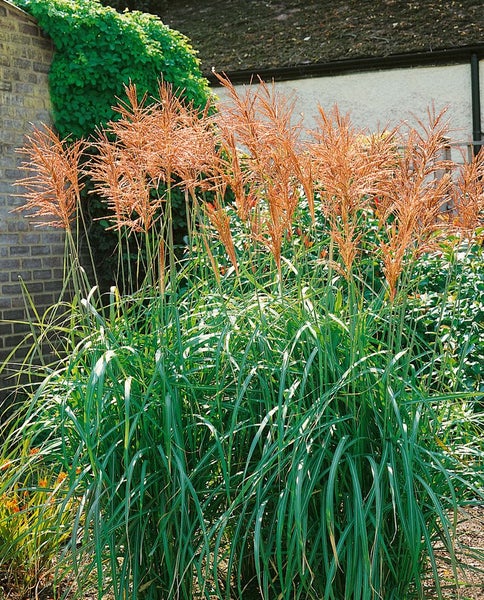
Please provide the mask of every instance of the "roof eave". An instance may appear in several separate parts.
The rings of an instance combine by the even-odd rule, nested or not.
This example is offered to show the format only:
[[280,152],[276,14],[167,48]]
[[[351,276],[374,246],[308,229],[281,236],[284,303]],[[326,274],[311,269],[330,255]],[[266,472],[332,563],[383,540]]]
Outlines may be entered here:
[[[324,62],[274,68],[249,69],[223,72],[233,84],[241,84],[250,83],[259,79],[266,81],[285,81],[318,77],[341,75],[346,73],[370,71],[431,65],[440,65],[462,63],[469,61],[473,55],[480,59],[484,57],[484,43],[466,46],[422,52],[412,52],[374,57],[364,57]],[[205,75],[213,86],[221,84],[213,72]]]

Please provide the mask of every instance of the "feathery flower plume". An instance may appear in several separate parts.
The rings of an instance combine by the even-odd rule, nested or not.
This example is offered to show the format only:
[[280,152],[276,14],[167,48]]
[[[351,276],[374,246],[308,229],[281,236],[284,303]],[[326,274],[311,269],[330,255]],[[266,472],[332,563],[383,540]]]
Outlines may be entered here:
[[346,278],[350,277],[354,262],[359,252],[364,233],[363,223],[366,211],[372,209],[372,199],[380,194],[386,187],[386,182],[392,177],[393,155],[393,133],[386,136],[368,136],[358,131],[352,126],[348,115],[342,115],[336,107],[328,113],[319,107],[318,129],[313,132],[314,141],[307,144],[311,158],[316,190],[321,199],[321,209],[328,222],[332,239],[337,248],[343,264],[337,267]]
[[[484,226],[484,151],[481,150],[471,161],[460,166],[456,183],[451,192],[449,201],[453,223],[454,227],[460,232],[467,236],[472,236],[477,229]],[[481,239],[484,234],[481,233]]]
[[212,203],[204,203],[205,211],[211,223],[216,230],[224,246],[228,256],[237,274],[238,274],[238,267],[234,244],[231,232],[229,216],[217,199]]
[[159,100],[151,99],[148,104],[146,96],[139,100],[136,86],[132,84],[126,87],[127,101],[119,103],[116,109],[120,116],[118,120],[109,123],[105,133],[100,134],[97,145],[98,153],[89,171],[95,183],[94,191],[105,198],[114,215],[114,227],[119,229],[125,227],[131,230],[148,232],[161,214],[160,210],[166,199],[160,186],[182,185],[187,189],[207,185],[202,178],[203,173],[209,172],[216,156],[209,107],[202,111],[195,109],[192,104],[185,104],[173,92],[171,86],[165,83],[159,83]]
[[293,114],[294,104],[260,81],[257,88],[248,90],[243,96],[238,94],[233,85],[224,77],[218,76],[221,83],[228,92],[231,103],[220,112],[216,120],[224,158],[220,179],[234,189],[237,212],[243,221],[250,220],[251,228],[255,239],[264,244],[273,254],[277,267],[280,273],[282,243],[285,234],[290,235],[294,212],[300,199],[302,186],[310,195],[308,200],[311,206],[313,193],[307,177],[301,182],[301,175],[306,171],[299,159],[302,148],[299,138],[301,128],[298,123],[293,124]]
[[449,126],[443,122],[443,112],[437,115],[429,113],[429,125],[419,122],[420,130],[411,128],[401,142],[401,149],[397,157],[393,175],[379,191],[380,205],[378,215],[380,220],[381,248],[383,267],[391,299],[395,298],[399,279],[408,258],[417,256],[436,247],[437,242],[445,232],[445,208],[453,189],[452,171],[456,166],[452,163],[442,158]]
[[94,192],[105,198],[114,215],[114,223],[112,227],[118,229],[125,227],[133,231],[149,231],[156,219],[164,199],[152,191],[158,189],[163,177],[160,160],[154,147],[152,125],[152,115],[156,107],[146,104],[146,95],[139,101],[136,86],[130,84],[126,89],[127,102],[118,102],[116,109],[120,115],[119,119],[108,124],[105,132],[99,134],[96,146],[97,154],[90,167],[89,173],[94,182]]
[[19,152],[26,156],[27,160],[23,164],[23,170],[32,174],[18,181],[18,185],[22,186],[26,191],[18,195],[26,199],[25,204],[11,211],[33,211],[28,216],[40,219],[39,225],[50,226],[70,230],[72,221],[80,202],[80,192],[84,186],[81,180],[82,172],[80,165],[82,155],[86,144],[81,140],[71,143],[61,140],[51,128],[46,126],[42,129],[35,129],[31,136],[27,136],[27,143]]

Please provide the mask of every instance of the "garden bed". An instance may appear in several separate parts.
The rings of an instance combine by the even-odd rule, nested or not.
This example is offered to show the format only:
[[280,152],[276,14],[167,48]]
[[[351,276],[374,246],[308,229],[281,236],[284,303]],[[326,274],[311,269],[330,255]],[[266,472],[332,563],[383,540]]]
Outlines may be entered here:
[[[483,488],[482,405],[482,233],[482,157],[464,166],[441,159],[447,128],[441,115],[429,114],[429,123],[372,136],[358,131],[337,110],[323,111],[312,141],[300,140],[291,120],[291,106],[262,84],[241,98],[229,81],[223,81],[234,106],[213,115],[181,102],[168,85],[160,85],[160,101],[141,105],[134,85],[129,86],[120,116],[97,141],[95,156],[69,155],[53,131],[36,132],[25,152],[31,174],[26,207],[63,220],[73,294],[41,322],[32,323],[42,340],[55,339],[56,360],[50,365],[25,364],[27,373],[43,374],[42,383],[25,402],[17,420],[4,424],[6,439],[0,459],[2,560],[10,565],[13,579],[24,572],[31,589],[70,541],[79,569],[75,574],[81,590],[96,576],[100,587],[120,599],[145,600],[229,596],[252,600],[256,580],[265,599],[384,598],[438,597],[453,600],[452,577],[469,579],[464,592],[473,600],[481,593],[471,571],[483,557],[482,547],[474,553],[465,545],[481,545]],[[87,176],[112,213],[113,227],[119,230],[120,273],[124,286],[102,296],[79,266],[77,239],[70,227]],[[180,187],[184,192],[191,226],[183,249],[173,243],[172,195]],[[456,543],[453,517],[479,502],[462,523]],[[421,590],[432,564],[440,578]],[[448,560],[468,565],[465,574],[449,568]],[[135,242],[133,262],[123,244]],[[64,571],[73,578],[71,554]],[[452,198],[455,210],[444,212]]]

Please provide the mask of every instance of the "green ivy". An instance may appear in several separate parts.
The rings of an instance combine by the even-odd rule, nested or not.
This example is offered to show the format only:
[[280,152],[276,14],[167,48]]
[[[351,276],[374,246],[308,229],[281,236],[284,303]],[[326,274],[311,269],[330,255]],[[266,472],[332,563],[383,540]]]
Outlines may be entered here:
[[140,92],[155,95],[160,77],[171,84],[197,106],[204,106],[209,96],[208,82],[201,74],[197,57],[185,36],[163,24],[157,16],[136,11],[119,13],[113,8],[103,5],[97,0],[14,0],[17,5],[31,14],[53,41],[56,50],[50,70],[50,87],[54,122],[61,136],[77,138],[89,135],[98,126],[115,117],[112,107],[115,97],[124,97],[124,85],[131,81],[136,84]]

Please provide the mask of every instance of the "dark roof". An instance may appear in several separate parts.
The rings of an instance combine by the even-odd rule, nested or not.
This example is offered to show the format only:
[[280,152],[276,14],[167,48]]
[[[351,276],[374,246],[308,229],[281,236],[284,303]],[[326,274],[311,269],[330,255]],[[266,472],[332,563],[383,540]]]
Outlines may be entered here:
[[167,0],[160,15],[166,24],[188,36],[199,54],[203,73],[208,74],[213,68],[219,72],[254,71],[284,68],[301,68],[356,59],[372,59],[412,53],[427,53],[466,47],[484,47],[484,6],[482,0],[435,0],[413,1],[386,0]]

